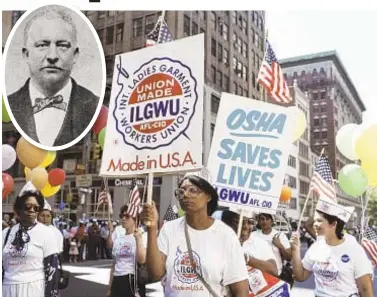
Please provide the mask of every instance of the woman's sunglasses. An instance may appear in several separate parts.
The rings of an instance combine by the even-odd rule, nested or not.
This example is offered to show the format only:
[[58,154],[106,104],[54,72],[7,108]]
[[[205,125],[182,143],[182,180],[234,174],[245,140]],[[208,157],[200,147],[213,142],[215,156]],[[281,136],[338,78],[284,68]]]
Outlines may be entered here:
[[35,213],[36,212],[38,212],[42,209],[41,208],[39,205],[29,204],[25,204],[24,207],[24,211],[29,211],[33,209]]

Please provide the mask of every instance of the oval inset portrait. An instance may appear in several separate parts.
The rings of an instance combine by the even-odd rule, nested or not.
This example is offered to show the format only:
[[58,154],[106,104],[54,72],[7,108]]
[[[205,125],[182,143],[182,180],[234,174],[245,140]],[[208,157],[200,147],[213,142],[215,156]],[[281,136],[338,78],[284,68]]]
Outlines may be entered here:
[[95,29],[88,19],[81,11],[61,5],[47,5],[27,12],[21,17],[12,30],[7,40],[4,52],[5,65],[4,70],[4,101],[13,124],[23,137],[36,146],[46,150],[59,150],[67,148],[77,143],[90,131],[100,111],[103,101],[106,85],[106,71],[104,53],[100,40]]

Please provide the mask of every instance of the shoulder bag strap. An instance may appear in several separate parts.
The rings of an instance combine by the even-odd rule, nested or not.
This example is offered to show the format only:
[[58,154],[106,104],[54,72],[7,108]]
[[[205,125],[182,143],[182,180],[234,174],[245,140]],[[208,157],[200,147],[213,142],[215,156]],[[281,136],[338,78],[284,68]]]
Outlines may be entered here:
[[9,231],[7,231],[4,243],[3,248],[3,250],[7,242],[12,228],[10,226],[8,230]]
[[185,227],[184,227],[186,243],[187,243],[188,251],[190,259],[190,261],[195,273],[198,277],[199,279],[207,289],[211,295],[215,297],[220,297],[217,294],[204,279],[198,272],[196,268],[196,263],[194,260],[193,254],[192,251],[191,244],[188,232],[187,222],[185,219]]

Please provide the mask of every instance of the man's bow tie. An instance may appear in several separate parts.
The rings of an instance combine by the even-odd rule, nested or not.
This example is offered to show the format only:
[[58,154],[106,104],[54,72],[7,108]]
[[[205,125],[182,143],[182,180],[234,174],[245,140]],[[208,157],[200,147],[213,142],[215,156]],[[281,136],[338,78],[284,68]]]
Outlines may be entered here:
[[40,98],[36,98],[35,103],[35,104],[33,107],[33,112],[36,113],[43,110],[43,109],[51,107],[60,109],[61,110],[66,111],[67,103],[63,102],[63,97],[60,95],[53,97]]

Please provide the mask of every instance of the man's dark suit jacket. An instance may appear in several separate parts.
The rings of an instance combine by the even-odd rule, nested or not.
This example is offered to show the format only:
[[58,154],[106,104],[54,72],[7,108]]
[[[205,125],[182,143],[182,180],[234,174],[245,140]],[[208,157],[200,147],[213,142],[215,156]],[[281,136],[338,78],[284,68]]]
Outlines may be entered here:
[[[73,78],[72,80],[72,89],[67,111],[60,131],[55,141],[53,146],[60,146],[69,143],[78,137],[87,128],[93,117],[99,102],[99,98],[85,88],[77,84]],[[8,96],[8,101],[12,112],[20,128],[32,139],[39,143],[40,143],[37,135],[36,128],[30,95],[29,92],[29,85],[30,79],[28,79],[23,87],[14,93]],[[46,121],[45,125],[50,125]]]

